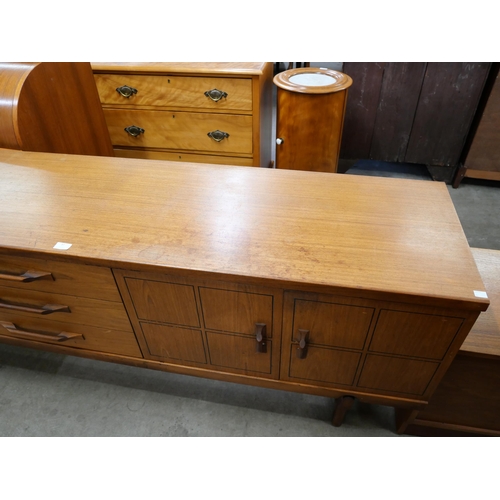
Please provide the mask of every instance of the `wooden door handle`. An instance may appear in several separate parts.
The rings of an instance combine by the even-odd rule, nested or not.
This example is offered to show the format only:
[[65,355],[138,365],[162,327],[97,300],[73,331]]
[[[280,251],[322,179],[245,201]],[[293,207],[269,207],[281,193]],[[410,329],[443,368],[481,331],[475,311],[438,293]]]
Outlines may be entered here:
[[299,335],[297,351],[296,352],[297,356],[299,359],[303,359],[306,357],[307,353],[307,345],[309,338],[309,330],[307,330],[299,329],[298,331]]
[[80,338],[84,338],[82,334],[73,333],[65,332],[61,332],[53,333],[55,332],[30,331],[18,328],[16,325],[10,322],[0,321],[0,325],[4,328],[10,333],[23,337],[36,340],[53,340],[61,342],[71,339]]
[[256,352],[261,353],[267,353],[266,330],[266,324],[262,323],[256,323],[255,326],[256,349]]
[[20,275],[13,275],[2,273],[0,273],[0,278],[8,281],[23,282],[31,282],[43,278],[47,278],[54,279],[51,273],[31,270],[30,270]]
[[69,306],[54,304],[47,304],[39,307],[26,305],[22,304],[10,303],[0,299],[0,309],[6,309],[45,315],[51,314],[57,312],[70,312]]

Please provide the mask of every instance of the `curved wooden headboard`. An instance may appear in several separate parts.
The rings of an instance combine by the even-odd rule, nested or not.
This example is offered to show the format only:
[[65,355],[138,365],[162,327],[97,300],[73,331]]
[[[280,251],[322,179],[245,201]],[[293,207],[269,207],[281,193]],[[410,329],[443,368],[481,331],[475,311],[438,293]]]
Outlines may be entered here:
[[52,62],[42,63],[0,63],[0,147],[28,151],[76,154],[104,156],[114,156],[114,153],[96,87],[90,63]]

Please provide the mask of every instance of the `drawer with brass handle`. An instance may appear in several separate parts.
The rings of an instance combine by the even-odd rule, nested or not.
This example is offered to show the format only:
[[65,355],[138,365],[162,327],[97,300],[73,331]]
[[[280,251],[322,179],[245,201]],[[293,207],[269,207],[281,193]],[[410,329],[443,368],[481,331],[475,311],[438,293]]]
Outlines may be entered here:
[[229,110],[252,111],[252,83],[251,79],[227,78],[212,78],[188,77],[168,75],[157,76],[149,75],[132,75],[96,74],[95,78],[98,91],[102,103],[108,105],[122,105],[140,107],[152,106],[156,107],[179,108],[206,108],[216,110]]
[[240,154],[252,154],[252,117],[245,115],[223,115],[204,113],[105,109],[104,113],[113,145],[118,146],[172,149],[172,150],[199,151]]

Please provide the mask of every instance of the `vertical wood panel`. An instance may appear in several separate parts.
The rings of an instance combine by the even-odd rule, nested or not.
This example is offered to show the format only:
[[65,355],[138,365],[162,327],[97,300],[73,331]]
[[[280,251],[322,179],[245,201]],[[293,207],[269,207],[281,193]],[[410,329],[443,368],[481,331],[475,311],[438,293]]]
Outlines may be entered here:
[[500,172],[500,73],[497,73],[496,79],[490,94],[485,108],[482,115],[464,165],[467,168],[495,172]]
[[372,139],[383,76],[386,63],[345,63],[342,71],[353,79],[353,84],[349,89],[345,115],[340,157],[344,159],[350,159],[369,158]]
[[453,166],[457,164],[479,100],[491,63],[463,63],[428,63],[405,161],[412,163],[420,163],[439,166]]
[[385,68],[370,151],[370,158],[390,162],[404,162],[407,148],[411,132],[426,66],[426,63],[387,63]]

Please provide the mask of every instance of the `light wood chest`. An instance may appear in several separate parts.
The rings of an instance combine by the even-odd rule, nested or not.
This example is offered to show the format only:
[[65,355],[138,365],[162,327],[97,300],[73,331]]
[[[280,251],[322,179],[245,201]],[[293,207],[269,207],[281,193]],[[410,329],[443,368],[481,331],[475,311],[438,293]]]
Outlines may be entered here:
[[96,83],[116,156],[181,161],[269,167],[271,163],[272,63],[92,63]]

